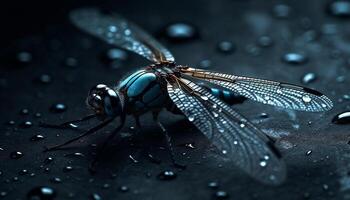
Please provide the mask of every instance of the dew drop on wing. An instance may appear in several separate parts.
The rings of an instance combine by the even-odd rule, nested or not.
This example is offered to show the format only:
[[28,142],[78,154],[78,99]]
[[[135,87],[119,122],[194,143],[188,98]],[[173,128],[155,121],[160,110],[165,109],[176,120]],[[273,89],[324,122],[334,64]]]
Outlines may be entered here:
[[308,150],[305,154],[308,156],[312,154],[312,150]]
[[190,115],[188,118],[189,121],[192,122],[196,119],[195,118],[194,115]]
[[302,98],[302,100],[306,103],[310,103],[312,99],[311,98],[310,96],[306,95],[305,94]]

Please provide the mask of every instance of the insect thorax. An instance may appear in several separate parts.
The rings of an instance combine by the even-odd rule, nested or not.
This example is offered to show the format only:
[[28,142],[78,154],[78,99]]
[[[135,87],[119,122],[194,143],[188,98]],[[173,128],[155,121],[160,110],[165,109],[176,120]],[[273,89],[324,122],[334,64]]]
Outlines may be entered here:
[[135,72],[127,77],[119,83],[118,88],[119,92],[125,97],[126,111],[130,114],[141,114],[148,111],[155,110],[159,110],[169,103],[169,98],[166,91],[166,86],[163,79],[160,74],[165,73],[164,68],[152,66]]

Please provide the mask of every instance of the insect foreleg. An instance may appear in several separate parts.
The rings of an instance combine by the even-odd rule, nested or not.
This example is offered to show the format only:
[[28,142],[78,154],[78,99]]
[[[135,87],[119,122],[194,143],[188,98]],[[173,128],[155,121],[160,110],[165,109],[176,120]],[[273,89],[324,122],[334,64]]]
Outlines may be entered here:
[[175,157],[175,153],[173,147],[170,135],[169,136],[168,132],[161,122],[157,119],[158,113],[153,113],[153,117],[155,121],[162,131],[165,137],[168,149],[170,154],[171,160],[174,166],[182,169],[186,168],[186,166],[182,164],[180,164],[176,161]]
[[60,124],[50,124],[42,122],[40,124],[41,127],[48,128],[64,129],[69,128],[74,128],[73,124],[76,123],[82,122],[93,118],[96,117],[96,114],[91,114],[89,115],[88,115],[79,119],[65,122]]
[[100,129],[104,127],[111,122],[114,118],[107,120],[92,128],[88,130],[84,133],[76,137],[61,144],[56,145],[52,147],[46,148],[45,151],[49,151],[56,150],[67,145],[72,143],[86,136],[90,135],[94,133]]
[[113,140],[113,139],[117,134],[124,126],[125,121],[125,117],[123,117],[122,116],[120,125],[114,130],[112,132],[106,139],[103,143],[101,147],[99,149],[93,161],[90,163],[89,170],[92,173],[96,172],[96,168],[95,170],[96,165],[100,158],[103,153],[111,140]]

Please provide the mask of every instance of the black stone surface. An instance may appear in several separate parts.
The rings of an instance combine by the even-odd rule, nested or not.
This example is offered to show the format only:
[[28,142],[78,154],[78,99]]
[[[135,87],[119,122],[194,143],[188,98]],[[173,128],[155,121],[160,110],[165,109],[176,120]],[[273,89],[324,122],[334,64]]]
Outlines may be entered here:
[[[0,56],[0,112],[0,199],[25,199],[42,186],[53,188],[56,199],[216,199],[218,191],[224,191],[229,199],[350,199],[350,125],[337,125],[330,122],[337,113],[349,110],[349,99],[342,96],[349,94],[350,40],[349,17],[331,15],[328,11],[329,1],[312,0],[304,1],[268,1],[249,0],[187,1],[183,0],[163,1],[110,0],[106,1],[60,1],[35,2],[12,1],[1,9],[2,29]],[[116,139],[105,153],[98,167],[98,172],[93,176],[86,170],[93,157],[97,147],[105,138],[116,123],[91,137],[85,138],[63,150],[43,153],[44,147],[63,142],[79,134],[78,130],[57,130],[37,127],[40,121],[55,123],[77,118],[89,113],[84,103],[88,90],[97,83],[115,84],[128,73],[146,65],[148,61],[130,53],[127,60],[117,67],[111,67],[101,59],[101,55],[112,47],[78,30],[69,23],[67,15],[70,10],[87,5],[114,11],[135,22],[151,33],[157,35],[167,24],[175,22],[187,22],[196,26],[199,32],[199,38],[181,43],[173,43],[164,38],[159,38],[175,55],[178,63],[196,66],[203,60],[211,60],[210,69],[241,75],[257,77],[299,84],[304,74],[312,72],[317,74],[317,80],[306,85],[328,95],[334,101],[335,107],[327,113],[305,113],[278,109],[249,101],[234,107],[265,132],[276,139],[276,145],[283,154],[288,170],[288,178],[284,184],[277,187],[267,186],[257,182],[218,156],[205,137],[192,125],[182,117],[163,112],[160,119],[167,127],[176,145],[177,159],[188,166],[184,171],[172,167],[161,133],[148,114],[142,118],[143,129],[138,133],[129,126],[134,126],[133,118],[128,118],[119,143]],[[297,52],[307,56],[307,62],[292,66],[280,59],[288,52]],[[217,45],[222,41],[232,41],[236,50],[231,54],[224,54],[217,50]],[[170,180],[159,180],[158,175],[167,170],[175,171],[176,177]],[[261,36],[269,36],[272,40],[271,45],[262,47],[258,42]],[[67,109],[60,112],[51,112],[51,108],[58,103],[64,104]],[[11,158],[12,152],[22,152],[21,157]],[[92,121],[80,127],[86,129],[96,123]],[[34,135],[42,135],[43,139],[31,141]],[[207,187],[212,182],[218,182],[218,187]],[[33,126],[21,126],[26,121],[32,122]],[[50,81],[40,81],[42,76],[49,77]],[[259,118],[262,112],[267,113],[269,117]],[[29,109],[27,114],[20,113],[24,109]],[[194,148],[189,147],[186,143],[193,143]]]

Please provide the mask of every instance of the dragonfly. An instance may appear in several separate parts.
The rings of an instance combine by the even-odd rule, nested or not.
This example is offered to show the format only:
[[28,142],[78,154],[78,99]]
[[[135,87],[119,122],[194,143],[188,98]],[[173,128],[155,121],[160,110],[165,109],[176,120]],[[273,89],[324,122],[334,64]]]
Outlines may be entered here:
[[254,101],[268,105],[301,111],[314,112],[321,112],[330,110],[333,106],[332,101],[326,96],[315,90],[291,84],[217,72],[176,64],[171,52],[145,31],[135,24],[116,14],[106,14],[95,8],[82,8],[70,12],[71,22],[81,30],[110,44],[137,54],[149,60],[151,63],[124,78],[115,86],[108,86],[104,84],[98,84],[89,91],[86,103],[93,113],[82,118],[57,125],[59,127],[67,127],[72,124],[95,118],[99,119],[100,123],[77,137],[49,148],[46,150],[55,150],[76,141],[101,129],[116,119],[121,119],[118,127],[112,131],[100,149],[101,152],[123,127],[127,116],[135,117],[136,127],[141,127],[140,116],[150,111],[156,123],[165,135],[173,163],[179,165],[174,158],[171,138],[165,127],[158,119],[159,113],[164,109],[175,114],[182,114],[219,150],[220,154],[228,159],[238,168],[245,172],[253,178],[263,183],[270,184],[280,184],[286,179],[286,167],[281,155],[271,139],[245,117],[233,109],[229,102],[237,94]]

